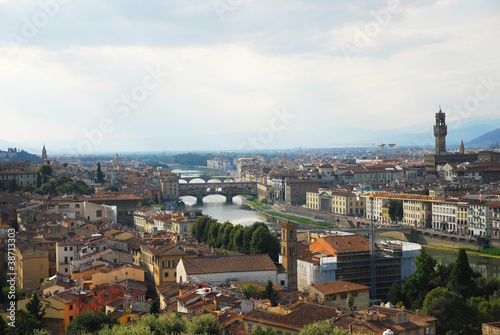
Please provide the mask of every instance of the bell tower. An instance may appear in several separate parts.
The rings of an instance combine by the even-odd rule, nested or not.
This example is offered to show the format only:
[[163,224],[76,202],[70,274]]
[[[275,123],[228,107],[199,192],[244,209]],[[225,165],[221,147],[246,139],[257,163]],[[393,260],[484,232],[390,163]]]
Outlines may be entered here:
[[293,223],[289,221],[285,221],[280,224],[281,228],[281,246],[282,266],[286,269],[287,275],[287,286],[289,289],[296,290],[297,288],[297,224]]
[[435,155],[440,155],[446,153],[446,143],[447,127],[445,121],[445,113],[443,113],[440,106],[439,112],[435,114],[436,122],[434,127],[435,145]]
[[46,151],[45,145],[43,145],[42,154],[42,164],[48,164],[47,152]]

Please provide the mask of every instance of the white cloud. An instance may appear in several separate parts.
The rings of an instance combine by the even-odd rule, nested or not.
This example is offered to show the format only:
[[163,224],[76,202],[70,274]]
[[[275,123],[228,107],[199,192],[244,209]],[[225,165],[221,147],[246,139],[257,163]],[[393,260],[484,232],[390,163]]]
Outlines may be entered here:
[[[498,67],[500,13],[497,4],[467,5],[454,1],[401,2],[403,12],[377,34],[349,60],[341,53],[340,44],[352,42],[367,24],[375,20],[370,11],[384,11],[384,5],[361,1],[349,2],[254,1],[235,8],[221,22],[212,6],[202,1],[185,4],[154,1],[139,4],[95,1],[68,4],[48,26],[14,54],[7,43],[0,50],[0,100],[11,122],[18,120],[31,130],[27,138],[42,141],[49,137],[67,143],[67,139],[80,140],[84,132],[96,128],[102,118],[113,118],[116,131],[107,135],[107,150],[119,150],[116,140],[130,136],[151,144],[151,149],[162,149],[157,140],[146,142],[150,136],[185,136],[191,133],[209,135],[224,133],[256,132],[267,125],[274,109],[287,106],[297,117],[287,130],[297,133],[331,125],[332,129],[353,125],[369,128],[391,129],[423,122],[432,123],[432,115],[439,104],[448,105],[461,101],[474,90],[479,76],[495,73]],[[157,67],[170,74],[125,120],[117,119],[111,108],[113,101],[141,83],[149,67]],[[13,2],[0,2],[7,9],[0,16],[12,19],[0,23],[0,30],[7,32],[18,29],[23,15],[29,17],[30,13]],[[479,115],[494,113],[499,101],[499,92],[495,92],[475,113]],[[17,141],[24,137],[10,129],[3,139]],[[186,147],[195,147],[197,143],[187,143]],[[33,130],[44,127],[40,134]]]

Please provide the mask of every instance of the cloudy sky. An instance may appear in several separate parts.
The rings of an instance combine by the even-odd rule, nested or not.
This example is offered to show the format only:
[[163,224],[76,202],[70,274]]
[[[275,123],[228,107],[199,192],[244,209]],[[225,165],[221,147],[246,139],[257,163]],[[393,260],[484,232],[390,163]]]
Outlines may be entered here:
[[[331,143],[359,143],[356,133],[346,137],[342,130],[354,128],[384,131],[432,126],[434,115],[440,105],[450,121],[466,125],[471,119],[500,114],[500,4],[497,0],[341,1],[254,0],[178,1],[154,0],[135,1],[127,0],[0,0],[0,140],[38,148],[45,142],[53,152],[105,152],[141,150],[194,150],[312,146],[323,147]],[[328,134],[328,140],[324,136],[314,140],[316,133]]]

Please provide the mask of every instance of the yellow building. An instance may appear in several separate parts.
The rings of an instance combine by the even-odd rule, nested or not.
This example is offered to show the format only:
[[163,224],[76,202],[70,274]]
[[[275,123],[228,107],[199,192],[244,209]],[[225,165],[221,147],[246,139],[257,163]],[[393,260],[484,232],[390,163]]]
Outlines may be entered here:
[[457,202],[457,233],[462,234],[468,234],[468,203],[461,202]]
[[386,203],[382,208],[382,222],[388,222],[388,223],[392,222],[392,221],[389,214],[390,208],[390,203]]
[[103,284],[113,282],[118,282],[129,279],[137,281],[144,282],[145,278],[145,274],[146,270],[138,266],[128,264],[124,264],[109,270],[102,270],[93,274],[92,277],[92,284],[94,287]]
[[317,210],[347,215],[358,215],[363,216],[365,207],[365,198],[359,197],[354,193],[346,190],[334,190],[321,189],[312,191],[306,193],[306,207]]
[[369,291],[370,287],[352,282],[344,281],[336,281],[332,282],[328,282],[313,284],[310,285],[310,300],[323,305],[334,307],[347,307],[347,298],[351,295],[354,299],[354,305],[357,310],[367,309],[369,306]]
[[29,296],[34,290],[38,289],[44,280],[49,277],[49,269],[50,265],[49,256],[49,251],[45,250],[30,242],[21,239],[17,239],[16,244],[15,253],[16,259],[15,263],[16,283],[17,288],[25,290]]

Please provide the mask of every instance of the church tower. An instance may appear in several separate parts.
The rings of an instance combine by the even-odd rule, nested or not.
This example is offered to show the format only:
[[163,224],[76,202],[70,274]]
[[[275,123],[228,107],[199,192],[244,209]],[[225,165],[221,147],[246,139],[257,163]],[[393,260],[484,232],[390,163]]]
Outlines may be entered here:
[[285,269],[287,273],[287,285],[288,289],[295,290],[297,289],[297,224],[293,223],[289,221],[285,221],[280,224],[281,228],[281,248],[282,264]]
[[463,142],[463,140],[461,140],[461,143],[459,151],[460,154],[465,154],[465,150]]
[[42,154],[42,164],[48,164],[47,152],[46,151],[45,145],[43,145]]
[[446,153],[446,143],[447,127],[445,121],[445,115],[440,108],[438,113],[435,114],[436,122],[434,127],[435,145],[435,155],[441,155]]

